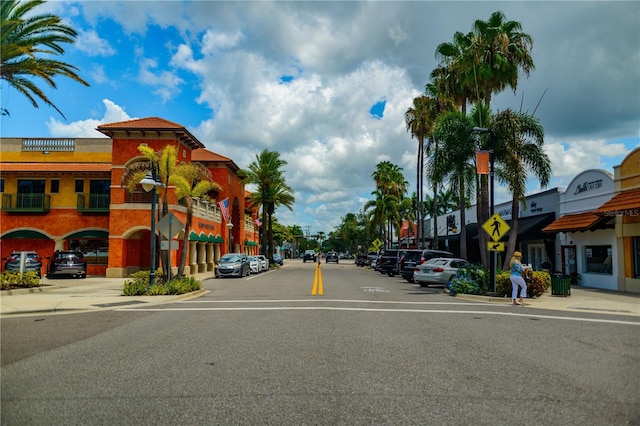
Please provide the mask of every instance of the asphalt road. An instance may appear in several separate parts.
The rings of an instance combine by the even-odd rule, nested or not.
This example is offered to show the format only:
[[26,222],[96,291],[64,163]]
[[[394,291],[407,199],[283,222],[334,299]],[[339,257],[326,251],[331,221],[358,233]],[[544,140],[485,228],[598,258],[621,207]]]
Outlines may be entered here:
[[1,419],[3,425],[223,424],[324,425],[393,424],[405,425],[446,424],[552,424],[575,425],[640,424],[640,327],[636,324],[615,321],[616,317],[480,304],[441,295],[441,288],[423,288],[349,264],[321,264],[323,296],[311,296],[316,264],[291,261],[282,269],[242,279],[207,280],[202,284],[212,292],[198,299],[151,308],[131,308],[95,313],[2,319]]

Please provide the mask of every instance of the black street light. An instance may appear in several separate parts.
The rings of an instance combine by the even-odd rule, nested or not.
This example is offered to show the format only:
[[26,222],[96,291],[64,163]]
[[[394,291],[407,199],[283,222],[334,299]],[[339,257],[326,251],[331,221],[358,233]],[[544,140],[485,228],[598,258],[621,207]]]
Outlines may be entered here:
[[[473,127],[473,131],[481,134],[484,133],[489,133],[490,137],[489,154],[489,158],[490,162],[489,166],[490,184],[490,217],[494,215],[494,160],[495,138],[495,134],[493,130],[489,128]],[[495,251],[490,251],[490,277],[489,290],[495,293]]]
[[156,234],[155,230],[156,220],[155,216],[156,212],[157,194],[156,188],[165,186],[159,181],[159,177],[155,174],[155,167],[150,171],[148,171],[146,176],[140,182],[141,185],[146,192],[151,192],[151,208],[150,251],[150,266],[149,287],[154,286],[156,275],[155,261],[156,247]]

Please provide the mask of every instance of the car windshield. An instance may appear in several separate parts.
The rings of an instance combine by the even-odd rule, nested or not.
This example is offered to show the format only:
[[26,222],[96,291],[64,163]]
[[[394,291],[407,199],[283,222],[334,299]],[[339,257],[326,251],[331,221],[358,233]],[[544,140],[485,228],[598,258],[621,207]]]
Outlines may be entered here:
[[228,255],[223,255],[221,259],[219,260],[222,262],[230,263],[232,262],[236,262],[240,261],[240,256],[238,255],[230,255],[226,254]]

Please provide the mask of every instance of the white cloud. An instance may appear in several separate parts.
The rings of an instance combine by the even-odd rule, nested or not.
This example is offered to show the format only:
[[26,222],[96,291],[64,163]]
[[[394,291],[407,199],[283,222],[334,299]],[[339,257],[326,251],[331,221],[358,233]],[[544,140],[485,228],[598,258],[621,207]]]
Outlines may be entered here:
[[103,99],[103,104],[106,109],[104,116],[99,119],[88,119],[75,121],[67,124],[59,121],[51,117],[47,124],[50,135],[54,137],[66,137],[89,138],[105,137],[103,134],[95,130],[100,124],[118,122],[133,119],[119,106],[107,99]]
[[114,55],[116,53],[115,49],[110,46],[109,41],[100,37],[95,30],[78,31],[78,36],[74,45],[76,48],[90,56],[101,56],[105,57]]
[[153,93],[161,97],[161,101],[165,102],[180,93],[180,85],[185,82],[175,73],[168,71],[157,71],[158,63],[155,59],[147,58],[143,58],[140,62],[138,80],[143,84],[155,87]]

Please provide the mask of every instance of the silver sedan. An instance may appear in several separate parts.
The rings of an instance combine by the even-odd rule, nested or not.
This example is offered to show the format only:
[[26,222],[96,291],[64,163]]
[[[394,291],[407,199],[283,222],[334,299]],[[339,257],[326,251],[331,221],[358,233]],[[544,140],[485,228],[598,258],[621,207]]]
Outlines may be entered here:
[[414,269],[413,280],[422,287],[426,287],[431,284],[447,285],[453,276],[455,276],[459,268],[463,267],[469,264],[466,260],[457,258],[433,258],[424,263],[417,265]]

